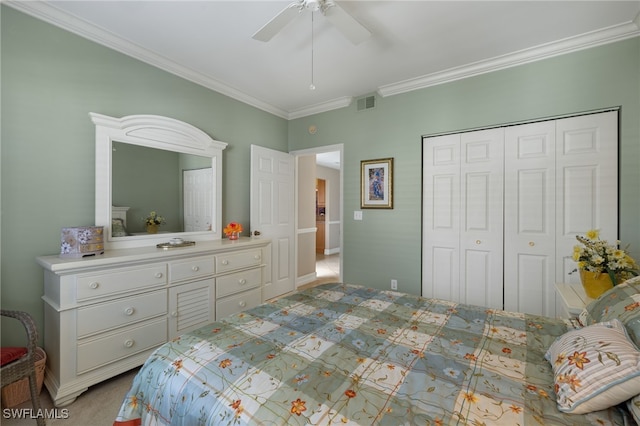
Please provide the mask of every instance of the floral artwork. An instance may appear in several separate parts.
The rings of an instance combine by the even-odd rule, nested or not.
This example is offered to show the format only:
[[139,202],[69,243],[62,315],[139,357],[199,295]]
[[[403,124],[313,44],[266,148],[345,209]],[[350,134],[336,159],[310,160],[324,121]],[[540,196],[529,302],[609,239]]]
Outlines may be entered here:
[[393,208],[392,197],[392,189],[393,158],[363,161],[361,163],[361,179],[361,208]]

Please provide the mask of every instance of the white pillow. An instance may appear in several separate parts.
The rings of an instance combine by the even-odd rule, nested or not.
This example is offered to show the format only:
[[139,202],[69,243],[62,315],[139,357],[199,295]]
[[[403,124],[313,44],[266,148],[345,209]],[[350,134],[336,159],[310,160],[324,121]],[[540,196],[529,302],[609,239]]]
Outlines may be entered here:
[[628,400],[633,397],[640,394],[640,352],[630,340],[622,323],[617,319],[570,331],[557,338],[544,356],[551,363],[554,374],[554,381],[558,407],[560,411],[577,414],[587,413],[608,408]]

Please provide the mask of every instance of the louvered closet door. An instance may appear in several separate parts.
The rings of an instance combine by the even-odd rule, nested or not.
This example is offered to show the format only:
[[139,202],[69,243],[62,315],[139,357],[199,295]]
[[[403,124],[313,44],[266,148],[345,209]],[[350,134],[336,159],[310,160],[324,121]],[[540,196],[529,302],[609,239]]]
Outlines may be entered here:
[[423,144],[423,257],[422,296],[455,301],[460,299],[460,142],[460,135],[446,135],[446,136],[427,138]]
[[536,123],[505,128],[505,206],[504,227],[505,231],[504,248],[505,310],[555,316],[555,311],[555,162],[556,149],[555,138],[555,121]]
[[558,120],[556,130],[556,155],[557,175],[556,194],[557,262],[556,281],[561,282],[580,282],[577,274],[567,275],[575,267],[575,263],[571,258],[573,246],[577,244],[575,236],[584,233],[590,229],[599,229],[601,238],[613,243],[618,237],[618,111],[613,111]]

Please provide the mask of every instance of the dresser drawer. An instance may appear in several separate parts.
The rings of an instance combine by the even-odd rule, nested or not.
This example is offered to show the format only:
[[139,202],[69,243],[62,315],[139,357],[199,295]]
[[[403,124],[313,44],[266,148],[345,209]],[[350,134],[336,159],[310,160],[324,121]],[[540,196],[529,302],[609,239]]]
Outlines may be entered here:
[[205,257],[201,257],[191,258],[187,260],[174,262],[170,263],[169,267],[170,273],[170,281],[179,281],[202,277],[208,275],[215,273],[215,260],[213,256],[207,256]]
[[262,253],[260,249],[248,250],[239,252],[235,252],[226,254],[216,255],[216,271],[218,274],[239,269],[260,265],[262,261]]
[[161,263],[146,266],[126,269],[124,268],[99,274],[78,276],[77,280],[76,295],[78,301],[94,298],[155,286],[165,285],[167,281],[166,274],[166,264]]
[[216,297],[219,298],[260,286],[261,282],[261,276],[262,272],[260,268],[250,270],[242,271],[219,277],[216,280]]
[[160,315],[166,315],[167,311],[167,291],[164,289],[156,291],[122,299],[96,304],[89,307],[79,308],[77,312],[77,337],[81,338],[101,331],[123,326],[144,320]]
[[135,354],[161,345],[167,341],[167,322],[166,318],[156,320],[152,320],[135,326],[129,327],[116,333],[105,334],[105,336],[78,344],[77,353],[77,373],[80,374],[87,371]]
[[252,308],[259,305],[261,302],[261,288],[257,288],[249,291],[225,298],[216,301],[216,320],[223,318],[237,312]]

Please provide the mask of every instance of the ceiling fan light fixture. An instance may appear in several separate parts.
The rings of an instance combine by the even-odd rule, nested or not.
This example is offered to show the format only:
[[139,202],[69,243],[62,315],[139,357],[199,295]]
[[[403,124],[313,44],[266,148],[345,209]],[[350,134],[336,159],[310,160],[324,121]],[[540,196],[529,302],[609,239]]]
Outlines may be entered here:
[[305,7],[309,10],[313,12],[319,11],[321,7],[321,3],[320,0],[306,0],[305,3]]

